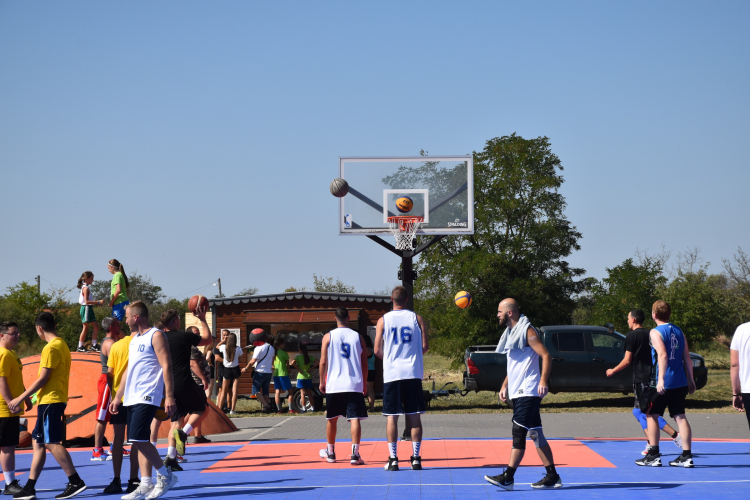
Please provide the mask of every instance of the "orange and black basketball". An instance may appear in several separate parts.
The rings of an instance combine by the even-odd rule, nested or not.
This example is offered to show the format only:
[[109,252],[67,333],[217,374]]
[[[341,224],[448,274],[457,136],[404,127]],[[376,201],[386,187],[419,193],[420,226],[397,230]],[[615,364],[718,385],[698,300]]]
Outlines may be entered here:
[[399,212],[403,213],[407,213],[411,211],[413,207],[413,199],[407,196],[401,196],[396,201],[396,207]]
[[197,312],[199,311],[199,308],[208,308],[208,300],[205,296],[201,295],[195,295],[190,298],[188,304],[188,308],[193,314],[197,316]]

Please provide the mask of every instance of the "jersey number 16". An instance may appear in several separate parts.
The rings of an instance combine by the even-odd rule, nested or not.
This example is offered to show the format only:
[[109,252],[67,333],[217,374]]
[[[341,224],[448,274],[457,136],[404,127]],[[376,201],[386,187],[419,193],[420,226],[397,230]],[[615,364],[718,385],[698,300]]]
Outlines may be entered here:
[[[411,343],[412,339],[412,330],[409,326],[401,327],[400,331],[401,343],[406,344]],[[398,338],[399,336],[396,327],[391,328],[391,332],[393,336],[393,341],[394,345],[398,345]]]

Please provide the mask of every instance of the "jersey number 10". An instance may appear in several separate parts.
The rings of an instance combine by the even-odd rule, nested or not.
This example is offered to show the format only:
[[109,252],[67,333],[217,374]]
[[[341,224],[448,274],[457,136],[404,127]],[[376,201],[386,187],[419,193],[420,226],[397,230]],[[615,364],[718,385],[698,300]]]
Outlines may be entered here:
[[[402,344],[406,344],[411,343],[412,339],[412,330],[409,326],[405,326],[400,328],[400,335]],[[396,345],[398,344],[398,338],[399,336],[397,332],[398,329],[395,327],[390,329],[393,336],[393,344]]]

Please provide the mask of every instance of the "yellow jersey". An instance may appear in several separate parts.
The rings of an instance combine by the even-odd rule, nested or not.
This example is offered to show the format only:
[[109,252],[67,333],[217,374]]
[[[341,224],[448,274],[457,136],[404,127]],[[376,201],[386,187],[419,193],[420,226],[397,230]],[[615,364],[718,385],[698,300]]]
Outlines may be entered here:
[[129,346],[132,336],[126,336],[116,342],[111,346],[107,364],[108,367],[113,369],[112,390],[112,398],[116,394],[123,376],[126,372],[128,367],[129,353]]
[[[12,397],[14,399],[21,395],[25,391],[22,374],[22,363],[14,351],[0,347],[0,377],[5,377]],[[0,418],[23,415],[24,403],[20,405],[20,411],[12,415],[8,408],[6,401],[0,395]]]
[[71,357],[69,349],[67,345],[59,336],[51,340],[43,349],[39,369],[40,375],[42,368],[50,368],[52,372],[47,382],[38,392],[38,404],[66,403],[68,400],[68,393],[71,364]]

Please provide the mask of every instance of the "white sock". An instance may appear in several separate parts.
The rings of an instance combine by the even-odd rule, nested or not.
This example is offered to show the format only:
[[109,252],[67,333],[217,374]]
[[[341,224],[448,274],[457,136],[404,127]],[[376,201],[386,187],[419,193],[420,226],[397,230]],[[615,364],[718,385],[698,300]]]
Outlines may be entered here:
[[84,343],[79,341],[78,344],[78,348],[84,347],[83,346]]
[[167,469],[163,464],[160,468],[156,469],[157,475],[160,476],[165,476],[165,477],[169,475],[169,473]]
[[393,458],[397,458],[397,442],[392,442],[394,443],[389,442],[388,444],[390,452],[390,457]]
[[140,485],[151,486],[149,485],[153,484],[151,476],[142,476],[141,478]]
[[189,424],[185,424],[184,428],[183,426],[183,431],[184,431],[186,435],[190,435],[190,434],[193,430],[193,426]]
[[97,339],[96,338],[92,338],[92,346],[96,346],[97,342]]
[[327,450],[329,454],[334,454],[334,444],[327,444]]
[[357,456],[359,455],[359,444],[352,444],[352,455]]
[[420,455],[421,442],[414,442],[413,440],[412,444],[413,452],[413,456],[417,457],[421,456]]
[[15,480],[15,471],[3,471],[4,481],[5,479],[6,485],[7,485],[11,483]]
[[177,453],[176,448],[176,447],[169,446],[167,454],[169,458],[176,458]]

